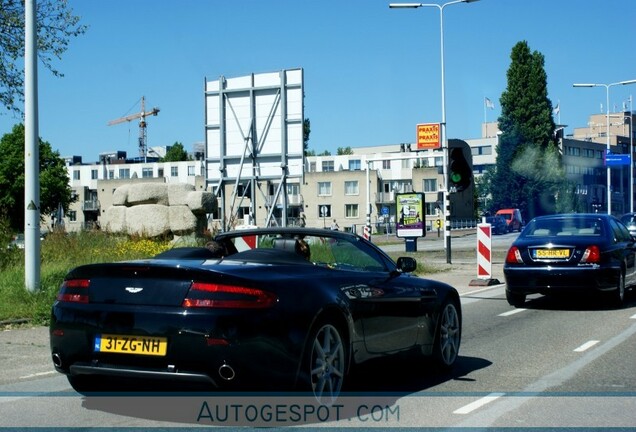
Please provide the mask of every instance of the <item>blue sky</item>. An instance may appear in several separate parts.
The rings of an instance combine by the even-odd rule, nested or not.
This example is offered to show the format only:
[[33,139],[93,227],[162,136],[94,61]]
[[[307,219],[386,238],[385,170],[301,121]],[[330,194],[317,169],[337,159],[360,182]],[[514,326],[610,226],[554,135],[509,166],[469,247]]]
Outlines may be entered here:
[[[148,118],[148,146],[164,146],[179,141],[190,151],[194,143],[204,141],[204,81],[302,67],[305,73],[305,117],[311,120],[310,150],[336,152],[337,148],[414,142],[416,124],[441,121],[439,17],[438,8],[390,9],[385,0],[68,0],[72,10],[90,27],[85,35],[72,40],[68,52],[55,65],[65,76],[58,79],[39,66],[39,135],[63,156],[80,155],[85,162],[95,161],[100,152],[124,150],[137,157],[138,122],[107,126],[108,121],[140,111],[140,98],[145,95],[147,108],[160,107],[158,116]],[[486,110],[487,121],[494,121],[500,113],[499,97],[506,87],[511,48],[522,39],[544,55],[550,100],[560,107],[561,123],[567,125],[566,134],[586,125],[590,114],[599,113],[606,100],[605,88],[572,88],[574,82],[612,83],[636,78],[636,59],[632,42],[636,29],[636,0],[482,0],[468,4],[456,4],[444,8],[446,104],[448,138],[479,138],[486,96],[495,103],[495,110]],[[623,102],[636,93],[636,85],[610,88],[610,109],[622,109]],[[0,110],[0,134],[8,133],[18,120],[4,109]]]

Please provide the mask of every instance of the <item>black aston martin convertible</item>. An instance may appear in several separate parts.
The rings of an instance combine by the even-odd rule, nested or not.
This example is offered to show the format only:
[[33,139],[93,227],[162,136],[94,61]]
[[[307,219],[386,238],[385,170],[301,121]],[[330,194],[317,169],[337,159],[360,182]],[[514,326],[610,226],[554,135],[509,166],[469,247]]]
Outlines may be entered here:
[[295,228],[268,228],[221,233],[204,248],[175,248],[146,260],[84,265],[71,270],[65,278],[52,309],[50,343],[54,368],[68,376],[70,384],[81,393],[100,390],[102,384],[114,377],[203,383],[213,388],[225,389],[242,388],[258,383],[273,391],[296,389],[311,392],[321,402],[333,401],[338,395],[351,368],[372,358],[408,351],[431,357],[443,368],[450,368],[456,361],[460,344],[462,315],[457,291],[449,285],[409,274],[416,269],[415,259],[408,257],[399,258],[396,263],[374,244],[355,234],[321,229]]

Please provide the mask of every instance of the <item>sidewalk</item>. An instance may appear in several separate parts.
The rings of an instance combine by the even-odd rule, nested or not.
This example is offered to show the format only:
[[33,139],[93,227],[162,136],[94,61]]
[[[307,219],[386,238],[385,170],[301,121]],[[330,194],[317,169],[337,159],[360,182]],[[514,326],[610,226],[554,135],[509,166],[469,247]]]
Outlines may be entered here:
[[[443,253],[444,247],[443,235],[439,237],[435,234],[429,235],[425,237],[418,238],[418,245],[431,244],[435,245],[434,249],[437,253],[427,259],[427,263],[441,271],[424,275],[423,277],[444,282],[456,288],[460,294],[482,289],[488,284],[495,286],[497,282],[505,283],[503,272],[503,256],[505,252],[501,250],[493,251],[493,255],[497,255],[492,258],[490,278],[482,281],[478,278],[477,256],[474,248],[462,250],[461,258],[451,256],[451,264],[448,263]],[[385,245],[392,245],[399,244],[401,240],[397,240],[395,235],[386,236],[377,234],[372,239],[373,243],[381,248]],[[474,234],[471,230],[457,230],[452,232],[453,238]],[[466,258],[466,250],[472,250],[474,258]]]
[[446,261],[437,261],[431,262],[434,266],[444,270],[439,272],[427,274],[422,277],[426,278],[436,280],[446,283],[454,287],[461,294],[482,289],[488,286],[496,286],[498,280],[501,284],[505,282],[503,274],[503,267],[502,263],[492,263],[491,276],[489,280],[481,281],[478,277],[478,272],[476,258],[474,261],[464,260],[452,260],[451,264],[446,263]]

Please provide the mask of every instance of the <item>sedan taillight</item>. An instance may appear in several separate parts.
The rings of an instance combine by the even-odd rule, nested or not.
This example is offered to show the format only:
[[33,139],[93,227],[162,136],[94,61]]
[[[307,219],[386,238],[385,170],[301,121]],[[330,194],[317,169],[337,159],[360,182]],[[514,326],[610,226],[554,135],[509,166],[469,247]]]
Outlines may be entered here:
[[187,297],[183,301],[182,306],[188,308],[228,308],[251,309],[260,309],[272,307],[278,299],[276,295],[260,289],[221,284],[197,282],[193,282]]
[[522,264],[523,262],[520,251],[517,246],[512,246],[508,251],[506,257],[506,263],[511,264]]
[[63,282],[60,288],[60,290],[57,296],[57,300],[62,302],[81,303],[88,303],[89,301],[87,290],[90,284],[90,280],[86,279],[70,279]]
[[601,256],[599,247],[595,245],[591,245],[593,246],[588,246],[583,254],[583,255],[580,262],[583,263],[599,263],[601,259]]

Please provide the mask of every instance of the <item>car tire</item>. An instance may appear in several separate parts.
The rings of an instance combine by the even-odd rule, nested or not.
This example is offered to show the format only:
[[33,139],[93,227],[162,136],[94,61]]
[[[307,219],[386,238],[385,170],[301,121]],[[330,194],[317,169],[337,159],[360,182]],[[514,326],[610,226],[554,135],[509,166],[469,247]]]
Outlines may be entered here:
[[332,405],[337,399],[344,383],[347,361],[347,352],[342,334],[338,327],[328,322],[322,322],[315,326],[310,335],[303,360],[300,378],[302,390],[310,391],[321,405]]
[[459,308],[456,302],[450,299],[446,299],[442,306],[436,327],[433,349],[432,353],[434,362],[440,367],[445,370],[451,369],[457,360],[461,341],[461,317],[459,312]]
[[611,300],[612,304],[616,307],[622,307],[624,303],[625,299],[626,284],[625,279],[625,274],[621,271],[619,276],[619,280],[617,284],[616,290],[612,291],[611,296]]
[[506,298],[509,304],[510,305],[519,308],[524,306],[525,304],[526,299],[526,295],[524,294],[517,293],[506,290]]

